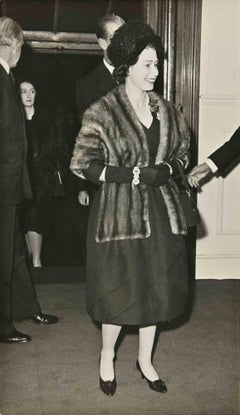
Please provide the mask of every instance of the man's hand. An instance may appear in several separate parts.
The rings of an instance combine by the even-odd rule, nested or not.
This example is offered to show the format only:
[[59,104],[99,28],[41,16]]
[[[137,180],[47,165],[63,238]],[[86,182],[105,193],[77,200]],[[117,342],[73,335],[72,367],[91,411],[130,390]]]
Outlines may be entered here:
[[191,170],[187,177],[189,184],[193,187],[198,187],[199,183],[199,181],[206,177],[207,176],[211,173],[211,170],[207,163],[203,163],[199,165],[198,165]]
[[80,204],[84,206],[88,206],[89,204],[89,195],[87,191],[80,191],[78,195],[78,200]]

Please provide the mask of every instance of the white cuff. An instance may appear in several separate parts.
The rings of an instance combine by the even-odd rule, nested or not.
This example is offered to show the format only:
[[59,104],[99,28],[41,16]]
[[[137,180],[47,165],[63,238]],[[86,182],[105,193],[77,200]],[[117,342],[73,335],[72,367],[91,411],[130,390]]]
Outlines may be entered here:
[[168,163],[163,163],[168,166],[170,170],[170,175],[174,174],[173,173],[173,170],[171,165]]
[[209,167],[211,169],[212,173],[215,173],[218,169],[218,168],[212,160],[208,158],[205,162],[206,162],[206,163]]
[[87,180],[86,178],[81,171],[82,170],[77,170],[73,169],[72,171],[74,174],[82,179]]
[[182,164],[183,168],[185,168],[185,164],[182,159],[179,158],[175,158]]
[[107,181],[106,180],[105,177],[106,171],[106,167],[108,166],[105,166],[102,171],[99,177],[99,180],[103,182]]

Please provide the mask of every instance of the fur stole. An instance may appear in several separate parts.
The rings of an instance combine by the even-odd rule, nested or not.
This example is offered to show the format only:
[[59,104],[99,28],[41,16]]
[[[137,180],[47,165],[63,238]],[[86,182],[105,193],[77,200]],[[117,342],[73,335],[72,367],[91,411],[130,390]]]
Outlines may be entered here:
[[[83,118],[82,127],[77,137],[70,168],[75,173],[88,168],[93,161],[101,160],[105,165],[132,167],[136,166],[143,167],[149,165],[149,154],[146,136],[143,127],[136,114],[126,94],[124,85],[120,85],[91,106],[85,113]],[[149,216],[147,186],[142,182],[138,185],[109,183],[103,182],[100,188],[101,192],[96,239],[97,242],[104,242],[114,240],[145,238],[149,237],[151,233]],[[160,124],[160,139],[155,164],[166,162],[176,157],[181,158],[188,165],[189,132],[183,116],[170,102],[165,100],[154,92],[149,92],[150,103],[154,103]],[[171,178],[167,184],[159,188],[162,193],[168,212],[171,227],[173,234],[185,234],[187,230],[179,198],[179,192],[174,182]]]

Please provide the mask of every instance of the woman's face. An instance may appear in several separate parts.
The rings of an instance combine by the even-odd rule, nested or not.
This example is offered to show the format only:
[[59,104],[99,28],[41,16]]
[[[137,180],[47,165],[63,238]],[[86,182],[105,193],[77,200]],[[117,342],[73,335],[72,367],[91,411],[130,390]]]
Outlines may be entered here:
[[22,82],[20,85],[20,94],[22,102],[25,108],[26,107],[30,107],[34,105],[36,95],[36,91],[33,85],[29,82]]
[[128,76],[127,75],[128,80],[133,84],[139,89],[143,91],[147,91],[152,90],[157,77],[159,72],[158,69],[158,60],[157,56],[156,51],[153,47],[149,46],[144,49],[139,56],[137,63],[129,67]]

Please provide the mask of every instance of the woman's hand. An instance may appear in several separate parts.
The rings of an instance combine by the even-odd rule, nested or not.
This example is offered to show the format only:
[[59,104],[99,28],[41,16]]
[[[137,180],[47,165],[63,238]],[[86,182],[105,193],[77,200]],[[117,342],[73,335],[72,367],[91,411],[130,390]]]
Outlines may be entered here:
[[131,183],[131,182],[133,178],[133,168],[129,167],[123,167],[125,166],[119,167],[111,166],[107,166],[105,174],[105,178],[106,182],[117,183]]
[[156,186],[161,186],[167,183],[170,177],[170,170],[169,166],[163,163],[161,163],[153,167],[144,167],[139,170],[141,170],[140,175],[140,182],[142,182],[149,185]]
[[[141,183],[142,182],[149,185],[156,186],[160,186],[165,184],[168,182],[170,175],[170,168],[165,164],[161,163],[161,164],[151,167],[144,167],[140,168],[140,174],[139,178]],[[118,167],[108,166],[106,170],[106,182],[125,183],[131,183],[133,179],[133,168],[127,167]]]

